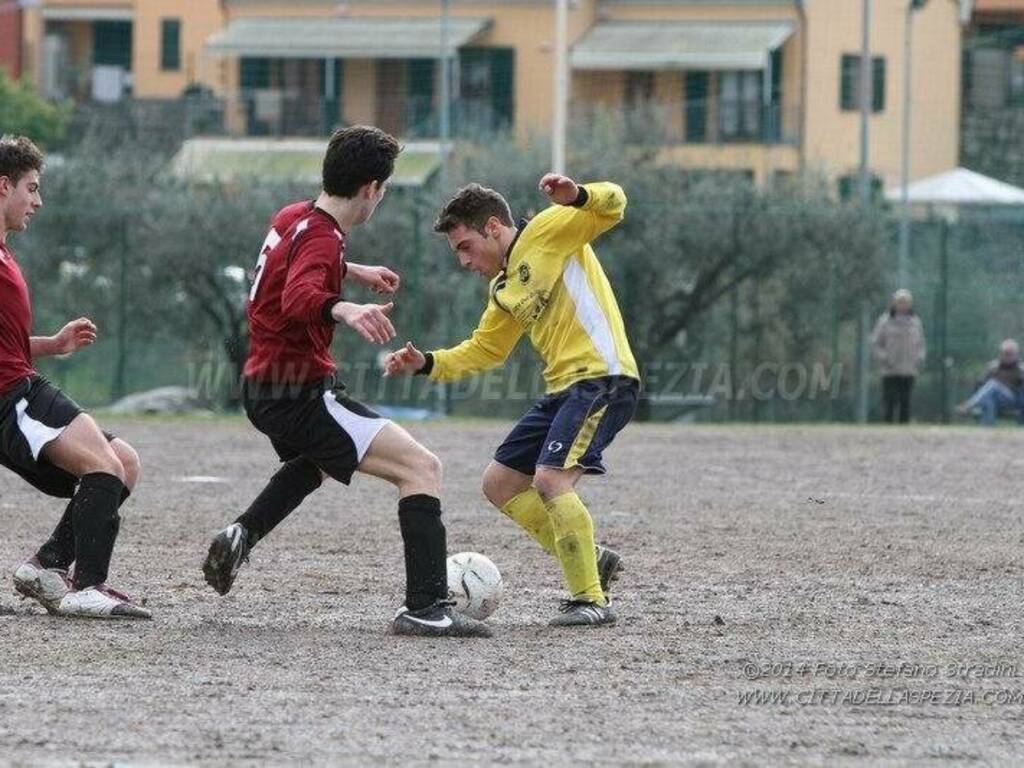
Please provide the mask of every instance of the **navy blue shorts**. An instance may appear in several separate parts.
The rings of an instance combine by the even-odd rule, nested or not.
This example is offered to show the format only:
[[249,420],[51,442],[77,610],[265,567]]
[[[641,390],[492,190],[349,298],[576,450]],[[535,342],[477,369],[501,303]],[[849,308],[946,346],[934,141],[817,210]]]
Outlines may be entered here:
[[500,464],[528,475],[534,475],[537,465],[562,469],[583,468],[586,474],[604,474],[606,469],[602,462],[602,452],[634,415],[639,395],[639,382],[631,377],[609,376],[581,381],[560,392],[545,396],[522,417],[496,452],[494,458]]

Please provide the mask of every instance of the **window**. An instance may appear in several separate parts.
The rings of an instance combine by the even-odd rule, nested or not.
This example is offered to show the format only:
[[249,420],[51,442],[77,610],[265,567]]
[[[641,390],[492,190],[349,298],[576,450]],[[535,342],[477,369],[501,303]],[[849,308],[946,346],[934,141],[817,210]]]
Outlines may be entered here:
[[[857,55],[844,54],[841,59],[840,108],[845,111],[854,111],[860,108],[859,93],[860,67],[861,56]],[[884,57],[872,57],[872,63],[871,106],[872,112],[883,112],[885,105],[885,80],[886,66]]]
[[94,21],[93,26],[93,63],[97,65],[118,66],[126,70],[131,70],[132,48],[132,22],[112,21]]
[[965,50],[963,57],[963,83],[965,104],[975,108],[996,108],[1011,105],[1019,106],[1024,103],[1024,47],[1018,46],[1014,48],[979,47],[972,50]]
[[406,134],[411,137],[435,136],[439,135],[438,116],[435,111],[434,87],[436,62],[432,59],[411,59],[407,61],[406,86],[407,91],[406,118]]
[[687,142],[699,143],[705,141],[707,132],[707,125],[709,82],[709,73],[705,71],[694,71],[685,73],[685,138]]
[[[859,178],[859,174],[852,174],[843,176],[838,179],[838,191],[840,200],[845,201],[849,201],[858,200],[860,195]],[[882,179],[876,175],[871,174],[870,181],[870,193],[872,201],[876,201],[880,199],[882,192]]]
[[160,67],[162,71],[178,71],[181,67],[181,52],[180,48],[181,38],[181,20],[174,18],[161,19],[161,52]]
[[458,89],[459,97],[456,106],[456,124],[463,135],[507,129],[514,121],[514,73],[515,67],[514,48],[475,48],[467,47],[461,49],[459,55]]
[[738,72],[721,72],[718,78],[719,90],[719,127],[721,138],[726,141],[758,139],[762,138],[762,84],[763,74],[759,71],[742,71]]
[[653,99],[654,91],[654,73],[643,71],[628,71],[626,75],[624,95],[625,105],[628,109],[635,109],[647,107]]

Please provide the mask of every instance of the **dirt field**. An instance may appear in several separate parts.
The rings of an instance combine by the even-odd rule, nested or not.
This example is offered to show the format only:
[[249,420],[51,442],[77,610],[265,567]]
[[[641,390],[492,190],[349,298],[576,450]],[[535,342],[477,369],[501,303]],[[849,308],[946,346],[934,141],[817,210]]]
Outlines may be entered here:
[[[204,585],[199,565],[210,537],[244,508],[276,465],[269,447],[242,421],[110,423],[141,452],[147,476],[126,510],[111,583],[146,599],[155,621],[119,624],[55,619],[13,595],[9,579],[0,599],[0,764],[179,764],[556,763],[823,764],[1018,763],[1024,758],[1024,665],[1022,604],[1024,431],[915,428],[631,427],[606,456],[614,474],[584,486],[602,540],[620,547],[628,569],[614,592],[621,620],[617,628],[568,632],[546,628],[560,594],[557,567],[513,525],[484,505],[477,478],[507,425],[472,423],[411,426],[446,462],[446,514],[451,552],[470,549],[489,554],[504,572],[507,599],[491,621],[498,635],[491,641],[427,641],[386,636],[386,622],[400,601],[402,565],[394,501],[387,487],[362,478],[349,489],[327,485],[256,550],[229,598],[220,598]],[[0,562],[7,575],[48,534],[61,509],[6,473],[0,476],[0,507],[6,523]],[[226,482],[183,482],[194,475],[221,477]],[[774,702],[742,701],[743,696],[773,696]]]

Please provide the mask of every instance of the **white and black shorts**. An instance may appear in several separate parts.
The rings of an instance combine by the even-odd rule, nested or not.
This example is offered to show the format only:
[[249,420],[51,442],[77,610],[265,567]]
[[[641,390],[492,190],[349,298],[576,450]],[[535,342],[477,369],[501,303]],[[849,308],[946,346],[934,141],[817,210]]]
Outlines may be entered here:
[[[74,475],[52,464],[42,452],[46,445],[60,436],[67,427],[83,410],[59,389],[41,375],[34,375],[25,379],[0,399],[0,464],[12,470],[36,488],[49,495],[67,499],[74,495],[79,479]],[[109,441],[115,438],[108,433],[104,433]]]
[[346,395],[344,385],[335,385],[333,378],[312,384],[297,386],[271,384],[246,380],[243,387],[243,403],[250,422],[268,437],[282,462],[301,457],[309,459],[328,475],[341,483],[348,484],[377,434],[389,421]]

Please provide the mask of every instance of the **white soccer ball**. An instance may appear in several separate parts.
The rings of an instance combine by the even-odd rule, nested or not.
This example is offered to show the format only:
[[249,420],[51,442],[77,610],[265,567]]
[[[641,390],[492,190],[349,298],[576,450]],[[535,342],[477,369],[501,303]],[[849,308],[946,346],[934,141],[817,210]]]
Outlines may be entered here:
[[484,555],[473,552],[463,552],[450,556],[447,560],[447,567],[449,598],[454,600],[456,610],[473,619],[482,620],[490,616],[497,608],[503,595],[503,583],[501,574],[492,561]]

